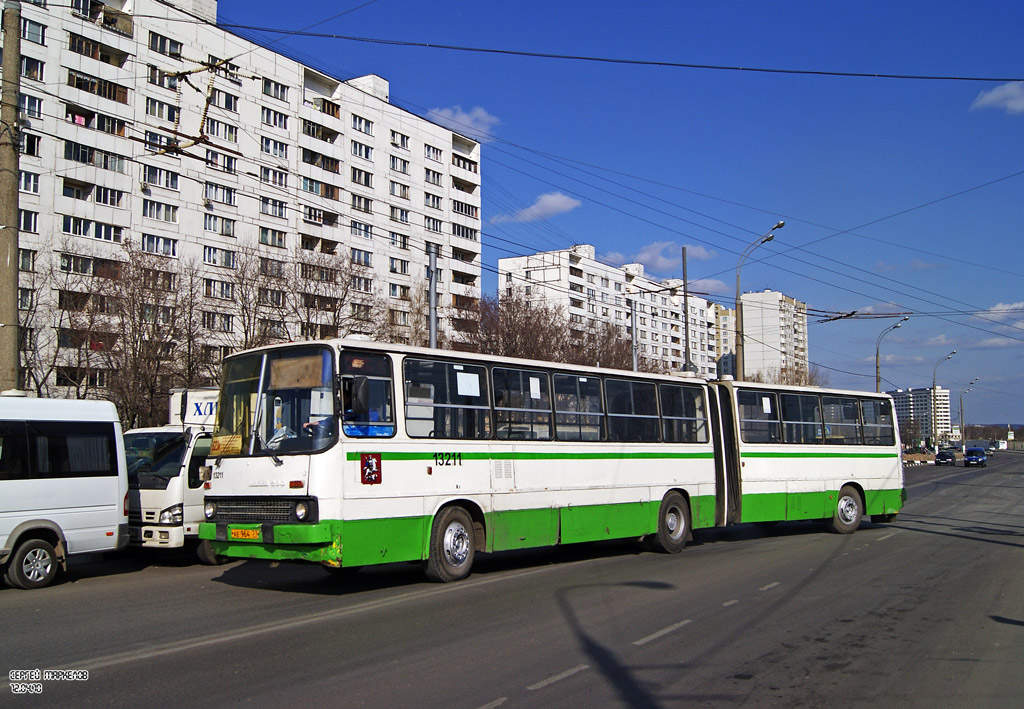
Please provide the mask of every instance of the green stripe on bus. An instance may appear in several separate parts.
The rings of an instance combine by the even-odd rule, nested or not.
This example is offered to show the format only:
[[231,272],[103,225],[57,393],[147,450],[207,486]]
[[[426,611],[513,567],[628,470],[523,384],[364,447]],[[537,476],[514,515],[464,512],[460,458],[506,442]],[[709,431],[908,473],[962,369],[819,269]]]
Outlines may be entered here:
[[741,454],[742,458],[857,458],[863,459],[896,458],[900,457],[900,453],[845,453],[823,452],[754,452],[746,451]]
[[[648,460],[669,459],[673,460],[690,459],[713,459],[713,452],[623,452],[617,453],[607,452],[553,453],[531,452],[463,452],[458,454],[463,461],[474,460],[613,460],[617,459],[640,460]],[[382,461],[402,461],[433,460],[438,453],[449,453],[440,445],[437,452],[404,452],[384,451],[380,452]],[[347,451],[346,459],[350,461],[358,461],[362,452]]]

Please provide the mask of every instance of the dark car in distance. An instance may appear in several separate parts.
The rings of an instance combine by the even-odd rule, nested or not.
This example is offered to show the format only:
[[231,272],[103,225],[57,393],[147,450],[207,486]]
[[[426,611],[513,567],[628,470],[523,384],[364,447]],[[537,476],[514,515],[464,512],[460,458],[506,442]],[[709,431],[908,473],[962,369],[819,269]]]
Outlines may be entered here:
[[943,450],[938,452],[935,459],[935,465],[956,465],[956,456],[954,451],[950,450]]
[[964,465],[967,466],[976,465],[984,467],[987,466],[987,459],[985,450],[977,447],[967,448],[964,458]]

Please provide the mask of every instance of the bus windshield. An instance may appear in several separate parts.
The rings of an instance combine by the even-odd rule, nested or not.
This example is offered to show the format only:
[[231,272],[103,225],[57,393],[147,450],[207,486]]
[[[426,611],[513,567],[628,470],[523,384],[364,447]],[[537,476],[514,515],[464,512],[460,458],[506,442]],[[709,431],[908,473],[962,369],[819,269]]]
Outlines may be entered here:
[[221,392],[210,455],[214,457],[225,456],[257,456],[315,452],[329,447],[337,438],[337,422],[335,418],[334,359],[330,348],[311,346],[252,353],[228,359],[223,368]]
[[159,490],[166,489],[170,481],[179,474],[182,459],[186,446],[186,437],[180,432],[136,433],[128,432],[124,436],[129,488],[134,489]]

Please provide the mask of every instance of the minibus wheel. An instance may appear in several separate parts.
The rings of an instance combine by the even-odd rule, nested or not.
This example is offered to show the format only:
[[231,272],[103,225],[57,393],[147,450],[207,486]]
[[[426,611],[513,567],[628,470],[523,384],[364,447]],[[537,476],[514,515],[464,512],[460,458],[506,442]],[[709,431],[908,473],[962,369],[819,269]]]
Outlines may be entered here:
[[9,582],[16,587],[27,590],[45,587],[55,579],[58,571],[59,565],[53,546],[43,539],[28,539],[21,543],[10,560],[6,576]]

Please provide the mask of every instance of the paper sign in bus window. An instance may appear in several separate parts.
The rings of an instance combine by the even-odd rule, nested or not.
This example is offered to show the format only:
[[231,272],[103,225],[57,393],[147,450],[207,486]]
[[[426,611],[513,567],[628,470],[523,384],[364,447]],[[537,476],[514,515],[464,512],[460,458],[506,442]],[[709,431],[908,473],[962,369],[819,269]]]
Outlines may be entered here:
[[458,395],[463,396],[480,396],[479,375],[474,373],[461,372],[457,372],[457,387]]
[[530,395],[531,399],[539,400],[541,397],[540,378],[536,377],[529,377]]

